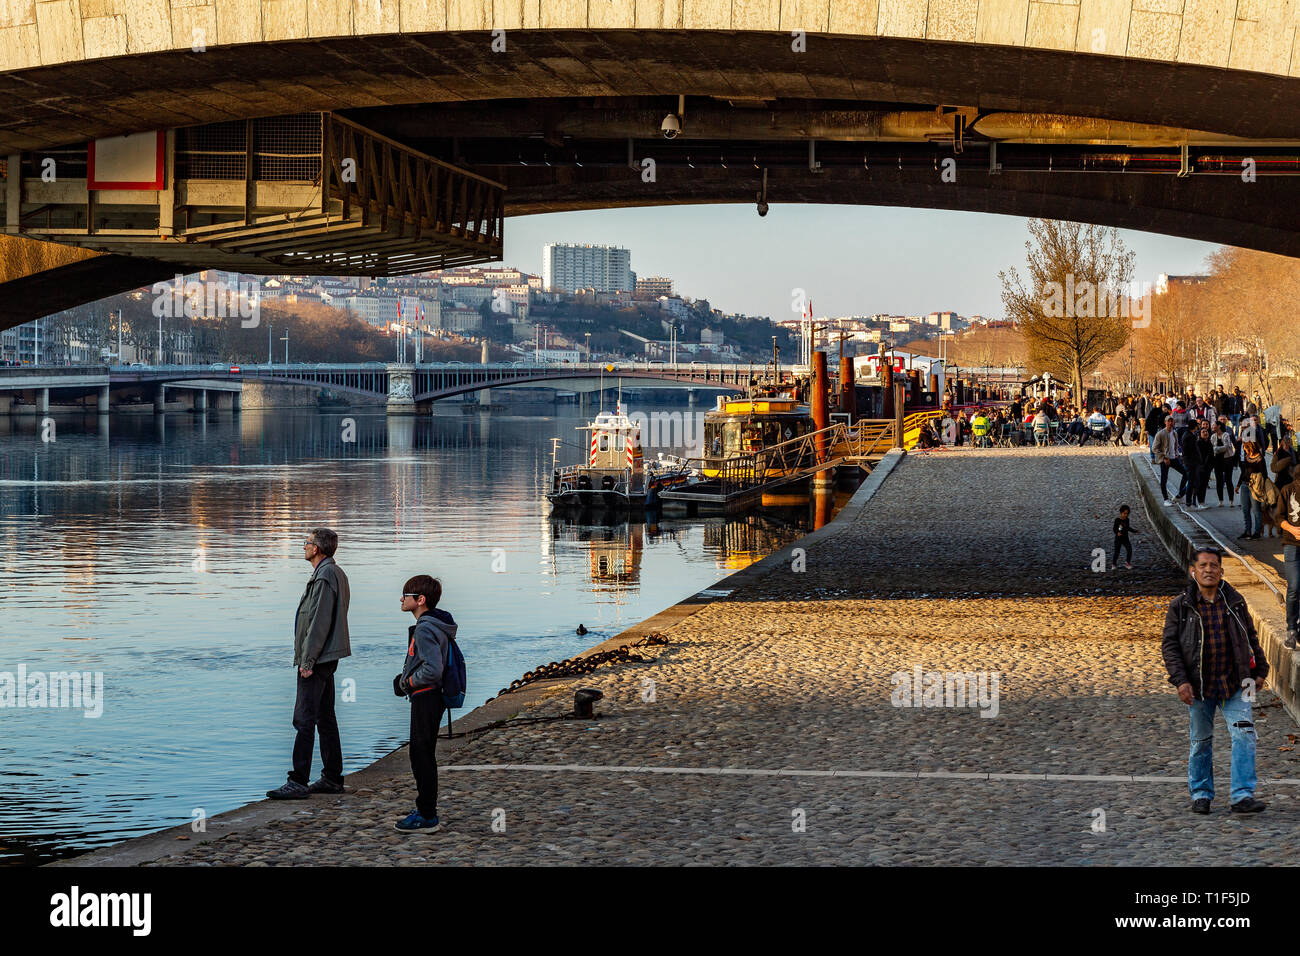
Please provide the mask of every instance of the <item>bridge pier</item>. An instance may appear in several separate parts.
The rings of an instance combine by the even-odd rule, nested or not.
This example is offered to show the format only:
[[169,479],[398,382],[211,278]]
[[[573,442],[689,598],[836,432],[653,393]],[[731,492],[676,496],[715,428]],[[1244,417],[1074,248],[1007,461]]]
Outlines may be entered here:
[[241,389],[238,391],[230,393],[230,407],[233,413],[237,413],[241,411],[242,407],[242,384]]
[[9,415],[12,413],[13,399],[13,395],[0,395],[0,415]]
[[390,364],[387,366],[389,387],[386,410],[389,415],[416,415],[413,384],[414,365],[404,364]]
[[154,414],[159,415],[164,414],[166,409],[166,386],[161,384],[157,388],[154,397]]
[[36,391],[36,412],[40,415],[47,415],[49,412],[49,387],[44,388],[38,388]]
[[101,415],[107,415],[110,410],[110,389],[109,385],[104,385],[99,388],[97,396],[97,413]]
[[692,408],[696,407],[698,398],[697,393],[695,389],[688,389],[688,407]]
[[206,389],[197,389],[194,395],[193,408],[194,412],[206,412],[208,409],[208,394]]

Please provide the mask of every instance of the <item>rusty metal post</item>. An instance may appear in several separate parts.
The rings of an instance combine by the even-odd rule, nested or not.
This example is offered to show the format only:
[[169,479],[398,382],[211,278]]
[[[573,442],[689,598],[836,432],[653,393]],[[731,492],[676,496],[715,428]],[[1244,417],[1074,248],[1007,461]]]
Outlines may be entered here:
[[840,377],[841,391],[840,410],[849,413],[851,423],[857,418],[855,375],[851,357],[842,357],[840,363]]
[[931,395],[934,397],[934,404],[935,408],[941,407],[942,401],[942,397],[940,392],[938,375],[931,374],[929,377]]
[[[814,430],[820,431],[829,427],[829,416],[827,391],[828,383],[826,353],[818,351],[812,355],[811,409]],[[817,462],[827,461],[827,443],[825,435],[818,435],[815,441]]]
[[892,370],[888,365],[881,364],[881,391],[882,401],[881,416],[887,419],[893,417],[894,411],[893,392],[894,392],[892,383],[893,379]]
[[895,448],[904,449],[904,383],[900,380],[894,383],[893,392],[894,417],[895,425]]

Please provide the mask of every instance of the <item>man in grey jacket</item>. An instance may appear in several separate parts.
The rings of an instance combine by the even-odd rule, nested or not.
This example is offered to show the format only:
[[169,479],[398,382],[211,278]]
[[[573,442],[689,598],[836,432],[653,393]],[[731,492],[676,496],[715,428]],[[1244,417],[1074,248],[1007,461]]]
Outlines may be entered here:
[[1170,503],[1167,487],[1168,475],[1171,468],[1182,476],[1176,498],[1181,498],[1187,490],[1187,476],[1186,471],[1179,458],[1179,446],[1173,416],[1165,418],[1165,427],[1158,432],[1153,440],[1152,453],[1159,464],[1161,478],[1160,485],[1164,505],[1169,507]]
[[[338,543],[337,533],[325,527],[313,530],[303,544],[304,558],[313,565],[313,571],[300,602],[295,620],[294,663],[298,671],[297,692],[293,721],[297,734],[292,755],[293,767],[284,786],[266,793],[271,799],[304,799],[315,793],[339,793],[344,792],[341,745],[335,711],[334,675],[340,659],[351,656],[347,617],[350,595],[348,578],[333,559]],[[321,778],[309,785],[312,756],[317,729],[319,733],[323,769]]]

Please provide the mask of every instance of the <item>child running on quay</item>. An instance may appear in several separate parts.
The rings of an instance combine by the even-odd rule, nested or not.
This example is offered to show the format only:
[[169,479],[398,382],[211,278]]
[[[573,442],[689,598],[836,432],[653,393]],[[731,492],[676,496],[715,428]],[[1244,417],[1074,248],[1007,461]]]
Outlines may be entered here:
[[1129,519],[1130,513],[1130,507],[1126,504],[1120,507],[1119,515],[1115,520],[1113,525],[1114,543],[1112,566],[1118,569],[1120,547],[1124,548],[1126,553],[1125,568],[1132,569],[1132,548],[1129,538],[1130,533],[1137,534],[1130,527]]

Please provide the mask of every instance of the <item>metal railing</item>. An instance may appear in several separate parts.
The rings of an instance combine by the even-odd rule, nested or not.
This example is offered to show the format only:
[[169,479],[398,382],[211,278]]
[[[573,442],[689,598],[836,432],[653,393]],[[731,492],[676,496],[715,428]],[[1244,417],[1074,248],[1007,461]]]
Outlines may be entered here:
[[[633,475],[630,469],[593,468],[585,465],[568,465],[555,468],[553,479],[553,490],[558,493],[581,490],[601,491],[606,490],[625,495],[641,491],[633,481]],[[578,489],[578,479],[585,474],[591,481],[590,489]],[[615,479],[610,489],[604,489],[602,479],[607,476]]]
[[721,493],[726,496],[768,485],[778,485],[807,475],[832,465],[883,454],[894,445],[894,421],[876,420],[865,419],[851,426],[842,422],[750,453],[727,457],[716,469]]
[[[491,247],[501,247],[504,221],[504,187],[495,181],[462,170],[389,139],[334,114],[323,115],[325,184],[322,193],[322,213],[328,197],[343,201],[343,219],[350,219],[354,207],[360,209],[364,224],[377,217],[380,229],[388,229],[395,220],[399,231],[420,238],[422,232],[437,233]],[[352,161],[346,173],[344,166],[346,160]]]

